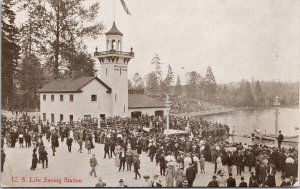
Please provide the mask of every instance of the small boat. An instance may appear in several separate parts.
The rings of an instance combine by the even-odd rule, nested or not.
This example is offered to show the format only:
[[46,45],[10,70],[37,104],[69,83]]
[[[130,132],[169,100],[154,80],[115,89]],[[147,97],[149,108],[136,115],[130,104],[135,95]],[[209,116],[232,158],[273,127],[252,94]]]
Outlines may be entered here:
[[[262,133],[262,131],[258,129],[253,130],[256,131],[254,132],[260,135],[255,137],[258,138],[260,138],[260,136],[262,140],[269,140],[273,141],[277,140],[277,136],[274,134],[269,134],[265,133],[267,134]],[[283,142],[291,142],[295,143],[299,142],[299,136],[297,135],[293,135],[295,136],[284,136]]]

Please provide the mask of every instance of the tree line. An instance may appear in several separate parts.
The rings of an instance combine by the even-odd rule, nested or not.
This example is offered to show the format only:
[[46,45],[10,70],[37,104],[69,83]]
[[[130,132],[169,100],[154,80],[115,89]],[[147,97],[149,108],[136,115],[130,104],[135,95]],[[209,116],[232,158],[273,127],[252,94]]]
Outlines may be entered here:
[[129,82],[129,89],[141,91],[142,90],[148,95],[163,98],[168,94],[176,97],[196,99],[212,103],[226,106],[249,107],[259,107],[272,106],[275,98],[278,94],[282,106],[292,106],[299,105],[299,82],[264,81],[254,80],[250,81],[242,80],[239,82],[233,82],[225,84],[217,84],[216,80],[211,67],[208,66],[204,75],[203,75],[196,71],[187,72],[185,75],[186,83],[185,85],[182,84],[179,75],[176,78],[176,82],[174,82],[175,77],[171,67],[169,64],[165,78],[162,77],[163,74],[161,68],[162,63],[158,55],[156,54],[150,63],[155,65],[154,70],[147,74],[144,79],[139,73],[135,73],[134,77]]

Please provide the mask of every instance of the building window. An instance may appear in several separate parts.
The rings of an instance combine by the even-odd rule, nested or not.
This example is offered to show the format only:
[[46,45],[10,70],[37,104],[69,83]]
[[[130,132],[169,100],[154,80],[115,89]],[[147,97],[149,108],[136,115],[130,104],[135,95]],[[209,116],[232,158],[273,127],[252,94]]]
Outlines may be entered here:
[[63,121],[63,114],[60,114],[60,121]]
[[51,101],[54,101],[54,95],[51,95]]
[[70,101],[74,102],[73,101],[73,95],[70,95]]
[[43,122],[46,122],[46,113],[43,113]]
[[117,99],[117,95],[115,93],[115,102]]
[[43,95],[43,99],[45,102],[46,99],[46,95]]
[[73,122],[73,115],[70,115],[70,122]]
[[52,122],[56,121],[54,119],[54,114],[51,114],[51,122]]
[[63,95],[60,95],[60,101],[63,101]]
[[91,101],[97,101],[97,95],[91,95]]

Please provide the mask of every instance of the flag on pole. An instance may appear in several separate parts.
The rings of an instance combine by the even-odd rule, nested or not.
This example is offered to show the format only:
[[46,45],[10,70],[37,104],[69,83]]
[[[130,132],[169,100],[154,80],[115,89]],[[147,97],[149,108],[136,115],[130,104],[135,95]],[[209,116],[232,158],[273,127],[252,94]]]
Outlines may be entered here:
[[125,0],[120,0],[125,11],[127,15],[131,15],[128,8],[127,7],[125,2],[123,1]]

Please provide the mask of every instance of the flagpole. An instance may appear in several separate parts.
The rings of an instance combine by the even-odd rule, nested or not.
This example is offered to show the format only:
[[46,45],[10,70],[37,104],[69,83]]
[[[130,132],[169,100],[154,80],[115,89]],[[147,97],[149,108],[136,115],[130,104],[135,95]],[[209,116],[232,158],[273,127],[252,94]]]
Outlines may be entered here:
[[115,0],[114,1],[114,22],[115,20]]

